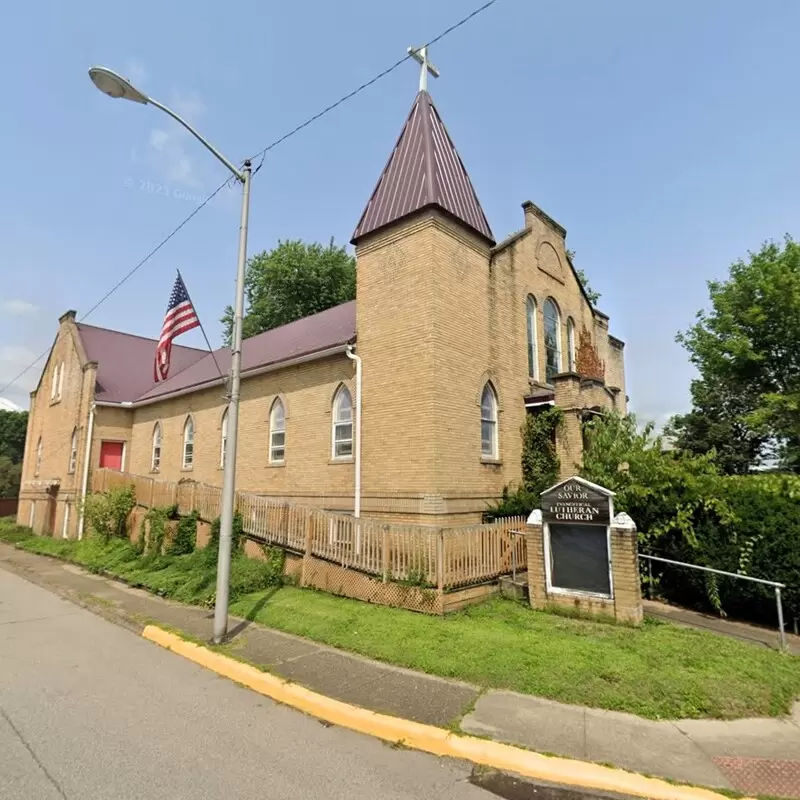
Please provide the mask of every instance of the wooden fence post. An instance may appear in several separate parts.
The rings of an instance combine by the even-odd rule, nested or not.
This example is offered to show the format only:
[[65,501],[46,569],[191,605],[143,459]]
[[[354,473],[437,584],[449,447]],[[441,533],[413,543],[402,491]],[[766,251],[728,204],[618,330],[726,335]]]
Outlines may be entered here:
[[382,525],[382,580],[385,585],[388,581],[390,561],[389,556],[389,529],[388,525]]
[[444,531],[440,529],[438,532],[437,543],[437,563],[436,567],[437,571],[437,583],[438,593],[441,598],[444,592]]
[[307,586],[306,575],[306,568],[309,560],[312,556],[313,542],[313,513],[309,508],[306,512],[305,529],[305,535],[304,554],[301,572],[301,577],[300,586]]

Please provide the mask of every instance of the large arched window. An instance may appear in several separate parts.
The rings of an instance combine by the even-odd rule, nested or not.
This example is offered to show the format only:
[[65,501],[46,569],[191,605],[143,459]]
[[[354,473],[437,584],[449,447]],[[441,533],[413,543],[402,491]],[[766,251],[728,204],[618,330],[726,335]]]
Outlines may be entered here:
[[575,335],[575,325],[573,320],[570,316],[567,321],[567,341],[568,371],[571,372],[575,372],[576,368]]
[[526,301],[527,339],[527,351],[529,378],[533,379],[538,378],[538,358],[537,335],[537,307],[536,302],[533,296],[529,295]]
[[283,402],[280,398],[276,398],[272,405],[270,412],[270,446],[269,457],[270,463],[283,463],[285,459],[285,410]]
[[194,446],[195,436],[195,427],[193,419],[190,415],[186,420],[183,433],[183,458],[182,465],[183,469],[191,469],[193,465]]
[[228,410],[226,407],[221,419],[221,433],[220,456],[220,467],[224,469],[226,455],[228,432]]
[[76,469],[77,463],[78,435],[77,428],[73,429],[70,446],[70,452],[68,466],[68,473],[74,473]]
[[353,453],[353,420],[351,392],[345,386],[341,386],[335,395],[333,407],[332,442],[332,455],[334,459],[349,458]]
[[547,299],[543,308],[544,337],[546,352],[546,380],[550,384],[554,376],[560,373],[562,369],[561,364],[560,317],[559,311],[553,299]]
[[152,437],[151,466],[151,471],[158,472],[160,468],[162,441],[162,432],[160,423],[158,421],[154,427]]
[[36,451],[35,462],[34,475],[38,476],[40,472],[43,454],[43,442],[42,437],[39,437],[37,444]]
[[498,458],[497,396],[490,382],[484,386],[481,398],[481,455],[486,458]]

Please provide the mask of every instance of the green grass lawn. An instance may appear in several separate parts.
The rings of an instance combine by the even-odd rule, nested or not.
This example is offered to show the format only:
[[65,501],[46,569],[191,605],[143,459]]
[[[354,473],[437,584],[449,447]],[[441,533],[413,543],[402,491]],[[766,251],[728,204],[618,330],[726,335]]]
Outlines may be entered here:
[[[732,718],[785,714],[800,694],[800,659],[714,634],[680,628],[661,622],[648,622],[639,629],[536,612],[521,604],[500,599],[442,618],[369,604],[296,587],[264,590],[275,577],[262,563],[241,557],[235,559],[232,614],[253,619],[267,626],[396,665],[493,688],[503,688],[564,702],[633,713],[650,718]],[[33,536],[0,522],[0,539],[14,540],[18,547],[63,558],[109,573],[183,602],[208,604],[213,598],[215,564],[202,551],[186,556],[143,560],[126,541],[104,545],[90,538],[79,543]],[[247,594],[248,588],[262,587],[260,591]]]
[[241,599],[232,606],[232,614],[250,616],[262,624],[386,662],[487,687],[507,689],[569,703],[634,713],[649,718],[717,717],[730,718],[784,714],[800,694],[800,659],[715,635],[650,620],[641,629],[573,619],[533,610],[519,603],[498,599],[441,619],[333,596],[312,590],[284,587],[263,603],[261,592]]

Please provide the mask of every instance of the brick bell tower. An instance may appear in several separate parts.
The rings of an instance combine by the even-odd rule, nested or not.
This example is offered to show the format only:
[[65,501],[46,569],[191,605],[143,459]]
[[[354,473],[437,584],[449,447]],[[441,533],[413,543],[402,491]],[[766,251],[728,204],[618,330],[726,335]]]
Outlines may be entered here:
[[[472,311],[486,304],[486,280],[494,238],[468,174],[427,88],[427,74],[438,76],[424,49],[408,51],[421,65],[420,87],[399,137],[352,235],[357,261],[357,349],[363,361],[362,417],[362,492],[365,506],[394,507],[393,517],[406,508],[410,520],[435,524],[445,522],[450,514],[446,498],[458,484],[460,456],[480,453],[479,400],[476,408],[474,396],[488,360],[486,336]],[[492,489],[500,493],[502,480]],[[412,495],[403,500],[397,493]]]

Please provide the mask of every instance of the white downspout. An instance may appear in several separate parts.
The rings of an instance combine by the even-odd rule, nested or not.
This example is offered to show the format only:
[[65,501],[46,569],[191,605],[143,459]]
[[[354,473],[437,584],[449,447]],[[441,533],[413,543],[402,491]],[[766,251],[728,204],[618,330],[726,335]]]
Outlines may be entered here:
[[354,514],[356,518],[360,518],[361,506],[361,405],[362,383],[362,360],[354,351],[353,345],[347,348],[346,353],[347,357],[355,362],[356,368],[356,391],[355,414],[355,429],[356,433],[355,448],[355,481]]
[[84,506],[88,488],[88,483],[91,455],[91,450],[95,412],[95,403],[91,404],[88,420],[85,450],[85,456],[82,480],[81,495],[80,512],[77,535],[78,539],[82,539],[84,528]]

